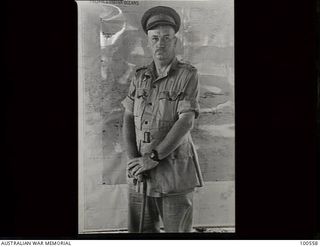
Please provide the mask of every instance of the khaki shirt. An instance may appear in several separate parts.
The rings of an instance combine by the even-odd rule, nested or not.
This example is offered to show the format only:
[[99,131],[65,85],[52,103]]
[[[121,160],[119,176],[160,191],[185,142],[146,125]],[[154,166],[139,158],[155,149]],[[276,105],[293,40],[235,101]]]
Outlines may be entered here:
[[[199,85],[197,71],[193,66],[179,61],[175,58],[172,63],[169,70],[157,79],[155,66],[153,61],[149,66],[138,68],[133,79],[132,79],[127,97],[122,102],[124,107],[133,114],[134,118],[136,138],[136,143],[139,153],[143,155],[150,152],[163,140],[174,124],[178,119],[180,114],[185,112],[194,111],[197,119],[199,112]],[[189,131],[185,136],[180,146],[168,156],[159,162],[158,166],[149,170],[147,195],[159,197],[157,196],[185,193],[191,191],[198,186],[202,186],[203,182],[196,151]],[[132,179],[128,178],[128,183],[132,183]]]

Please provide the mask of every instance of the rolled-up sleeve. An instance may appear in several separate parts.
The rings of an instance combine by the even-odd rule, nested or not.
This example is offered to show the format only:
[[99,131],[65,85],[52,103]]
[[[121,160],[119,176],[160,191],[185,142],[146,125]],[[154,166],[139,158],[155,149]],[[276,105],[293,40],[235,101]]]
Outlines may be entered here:
[[190,75],[187,80],[184,90],[182,99],[179,101],[178,106],[178,114],[193,111],[195,112],[195,118],[198,118],[200,109],[199,100],[199,83],[197,71],[196,69],[195,69],[191,71]]
[[121,103],[127,111],[133,113],[134,109],[134,99],[136,91],[135,80],[135,78],[133,78],[130,84],[128,93],[126,97]]

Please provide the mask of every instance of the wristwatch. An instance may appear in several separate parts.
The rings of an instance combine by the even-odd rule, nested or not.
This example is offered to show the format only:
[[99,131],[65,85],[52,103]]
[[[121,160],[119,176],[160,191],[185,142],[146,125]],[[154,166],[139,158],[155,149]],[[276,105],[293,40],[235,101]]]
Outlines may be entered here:
[[158,157],[158,152],[156,150],[152,150],[150,154],[150,158],[155,161],[160,161]]

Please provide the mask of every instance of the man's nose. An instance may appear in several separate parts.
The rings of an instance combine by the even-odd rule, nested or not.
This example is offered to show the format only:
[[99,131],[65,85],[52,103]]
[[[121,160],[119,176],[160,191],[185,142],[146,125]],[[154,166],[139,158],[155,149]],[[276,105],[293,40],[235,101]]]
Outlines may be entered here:
[[165,43],[164,39],[160,38],[159,40],[159,44],[158,42],[159,47],[165,47]]

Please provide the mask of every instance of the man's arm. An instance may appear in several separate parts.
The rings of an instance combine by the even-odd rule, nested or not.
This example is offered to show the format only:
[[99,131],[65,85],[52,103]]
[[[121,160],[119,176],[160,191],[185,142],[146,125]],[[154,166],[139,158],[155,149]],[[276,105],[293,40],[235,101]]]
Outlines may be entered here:
[[136,136],[135,131],[134,118],[133,114],[129,111],[125,110],[123,120],[123,134],[124,142],[126,149],[128,158],[131,159],[132,159],[139,156],[136,143]]
[[194,120],[198,116],[199,112],[199,83],[197,71],[195,67],[190,74],[190,76],[185,85],[184,90],[185,97],[179,102],[178,108],[179,118],[172,127],[164,139],[155,149],[158,153],[158,157],[160,160],[166,157],[176,149],[182,143],[183,139],[188,132],[193,128]]
[[172,127],[166,136],[163,140],[155,149],[158,153],[158,157],[160,160],[165,158],[166,157],[176,149],[181,143],[186,134],[193,128],[193,125],[195,117],[195,112],[186,112],[181,114],[180,114],[179,118]]

